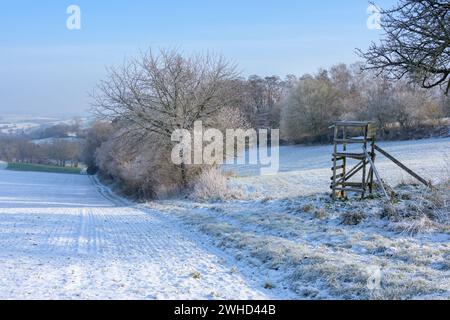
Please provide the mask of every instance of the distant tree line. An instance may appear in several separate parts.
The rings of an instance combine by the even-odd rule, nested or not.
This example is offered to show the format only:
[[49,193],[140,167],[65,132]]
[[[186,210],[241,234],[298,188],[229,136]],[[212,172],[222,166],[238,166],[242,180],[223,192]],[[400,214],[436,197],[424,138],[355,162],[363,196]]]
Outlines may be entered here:
[[60,166],[78,166],[81,159],[84,141],[83,139],[84,131],[80,128],[80,124],[78,121],[71,124],[59,124],[35,131],[19,134],[6,134],[0,135],[0,159],[4,161],[12,162],[55,165]]
[[336,65],[327,70],[320,70],[316,75],[305,75],[299,78],[281,101],[281,110],[280,125],[283,138],[289,142],[328,142],[331,138],[328,128],[333,121],[340,120],[371,120],[378,124],[380,139],[409,138],[415,134],[420,136],[421,128],[426,127],[430,133],[432,128],[441,125],[444,118],[450,115],[449,100],[438,88],[427,90],[406,79],[393,82],[387,77],[369,70],[363,71],[360,62],[349,66],[344,64]]

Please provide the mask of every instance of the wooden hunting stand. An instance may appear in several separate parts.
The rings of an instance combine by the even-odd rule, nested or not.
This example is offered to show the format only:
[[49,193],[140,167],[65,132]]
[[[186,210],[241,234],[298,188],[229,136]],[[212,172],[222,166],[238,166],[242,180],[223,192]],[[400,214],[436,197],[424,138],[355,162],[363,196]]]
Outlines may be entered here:
[[[375,144],[376,138],[376,127],[375,123],[366,121],[338,121],[332,127],[334,130],[334,138],[333,165],[332,169],[333,173],[331,187],[333,200],[342,199],[346,199],[348,192],[360,193],[362,199],[368,194],[373,194],[374,188],[374,175],[376,176],[378,184],[383,191],[386,197],[391,201],[391,197],[387,192],[380,175],[375,165],[376,151],[378,151],[408,173],[427,186],[432,188],[431,184],[404,165],[399,161]],[[361,152],[349,151],[350,146],[356,146],[361,146]],[[358,181],[351,181],[349,180],[361,171],[361,179]],[[349,160],[356,160],[356,164],[348,171]]]
[[[339,198],[346,198],[348,192],[353,192],[360,193],[363,199],[366,192],[373,193],[374,173],[372,169],[367,170],[367,167],[370,162],[375,160],[374,146],[375,142],[376,132],[375,124],[371,122],[349,121],[343,121],[334,123],[334,141],[333,164],[332,170],[333,172],[331,188],[333,201]],[[362,147],[361,152],[356,153],[352,152],[348,152],[349,145],[359,145]],[[362,170],[362,178],[360,182],[350,182],[349,180],[355,175]],[[358,161],[349,171],[347,167],[351,158]],[[365,152],[369,147],[370,152],[366,153]]]

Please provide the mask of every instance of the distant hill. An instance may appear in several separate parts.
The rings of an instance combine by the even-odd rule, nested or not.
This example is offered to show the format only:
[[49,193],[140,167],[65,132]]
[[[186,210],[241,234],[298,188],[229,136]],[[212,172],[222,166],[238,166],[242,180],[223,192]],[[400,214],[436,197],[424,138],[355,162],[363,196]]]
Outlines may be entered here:
[[[12,114],[10,115],[2,115],[0,118],[0,134],[13,135],[29,135],[36,139],[50,138],[54,137],[59,138],[63,138],[69,136],[74,136],[73,132],[66,132],[61,135],[61,132],[57,133],[55,131],[56,137],[50,128],[61,126],[61,128],[64,126],[70,127],[77,123],[80,128],[84,128],[89,122],[88,118],[74,117],[68,118],[46,117],[39,117],[28,115],[16,115]],[[65,131],[63,129],[58,131]]]

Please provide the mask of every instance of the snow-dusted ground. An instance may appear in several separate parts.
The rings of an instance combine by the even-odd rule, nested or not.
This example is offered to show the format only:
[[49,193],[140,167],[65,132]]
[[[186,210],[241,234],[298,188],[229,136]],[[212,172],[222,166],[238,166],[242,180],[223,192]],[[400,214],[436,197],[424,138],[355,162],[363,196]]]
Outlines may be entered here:
[[[65,118],[58,119],[58,118],[43,117],[39,117],[31,115],[0,114],[0,133],[7,134],[11,134],[30,133],[36,130],[59,124],[68,124],[72,123],[73,119]],[[82,123],[87,123],[88,119],[82,117]]]
[[[156,202],[148,204],[154,209],[179,217],[189,228],[200,230],[212,238],[215,244],[241,261],[252,266],[273,291],[291,291],[283,296],[298,299],[450,299],[450,229],[448,225],[435,231],[412,235],[404,229],[398,230],[397,225],[383,218],[383,207],[381,199],[332,204],[327,195],[318,196],[256,201],[229,201],[218,203],[193,203],[185,201]],[[365,218],[357,225],[346,225],[343,221],[343,214],[360,214]]]
[[76,142],[78,142],[80,143],[84,141],[84,139],[76,137],[69,137],[65,138],[53,138],[37,139],[30,141],[33,143],[37,145],[53,144],[56,141]]
[[7,134],[15,134],[28,131],[39,127],[39,124],[33,123],[23,122],[21,123],[0,123],[0,133]]
[[86,176],[39,173],[0,171],[0,299],[185,299],[265,299],[274,297],[273,293],[264,289],[257,275],[252,275],[250,270],[243,275],[234,267],[235,261],[213,247],[201,236],[185,231],[171,218],[148,209],[137,207],[115,196]]

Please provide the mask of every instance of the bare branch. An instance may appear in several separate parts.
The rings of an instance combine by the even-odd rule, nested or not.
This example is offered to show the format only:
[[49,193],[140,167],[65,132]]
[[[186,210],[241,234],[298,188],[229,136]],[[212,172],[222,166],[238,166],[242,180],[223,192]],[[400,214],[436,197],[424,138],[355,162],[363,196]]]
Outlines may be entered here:
[[380,74],[382,73],[391,79],[399,80],[406,76],[413,81],[421,83],[424,88],[431,88],[439,86],[443,86],[445,94],[449,94],[450,86],[450,3],[446,0],[400,0],[399,4],[392,9],[382,10],[382,26],[385,32],[384,37],[379,44],[372,43],[367,52],[357,50],[359,55],[366,60],[365,70],[375,70]]

